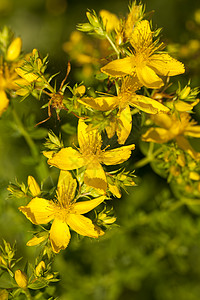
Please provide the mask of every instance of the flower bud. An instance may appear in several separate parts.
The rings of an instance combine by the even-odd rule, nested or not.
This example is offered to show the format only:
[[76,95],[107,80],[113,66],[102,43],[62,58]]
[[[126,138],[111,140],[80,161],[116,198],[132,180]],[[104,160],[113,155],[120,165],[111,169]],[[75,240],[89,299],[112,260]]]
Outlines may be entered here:
[[13,61],[17,59],[20,54],[22,45],[22,41],[20,37],[18,37],[13,40],[8,48],[6,58],[9,61]]
[[19,269],[15,271],[15,280],[19,287],[22,288],[26,288],[28,284],[28,282],[27,275]]
[[43,272],[46,268],[45,262],[44,261],[40,261],[40,262],[35,269],[35,273],[38,278],[42,272],[43,274]]
[[198,181],[200,178],[199,174],[196,172],[193,171],[189,173],[189,177],[191,180]]
[[[7,264],[5,260],[1,255],[0,258],[0,265],[8,266],[7,265]],[[1,299],[1,298],[0,297],[0,299]]]
[[86,88],[84,85],[80,85],[82,86],[79,86],[75,89],[74,94],[77,96],[83,96],[85,94]]
[[191,90],[192,89],[188,86],[186,86],[181,92],[179,96],[181,100],[182,98],[182,100],[186,99],[189,94]]

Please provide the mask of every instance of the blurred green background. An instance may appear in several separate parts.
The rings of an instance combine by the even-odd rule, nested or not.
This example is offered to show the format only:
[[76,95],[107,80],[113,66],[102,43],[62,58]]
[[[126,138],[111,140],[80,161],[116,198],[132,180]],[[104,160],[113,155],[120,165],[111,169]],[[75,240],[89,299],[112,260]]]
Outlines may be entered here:
[[[136,172],[139,182],[138,186],[128,190],[129,194],[111,202],[116,211],[118,225],[97,241],[86,238],[80,239],[74,234],[69,247],[58,255],[54,264],[54,269],[60,273],[61,281],[45,291],[44,300],[52,295],[62,300],[84,300],[89,298],[93,300],[175,300],[200,300],[200,225],[199,210],[189,208],[185,206],[175,210],[168,210],[169,204],[176,201],[169,184],[153,172],[148,166]],[[76,24],[86,21],[85,11],[89,8],[98,11],[103,8],[121,16],[127,13],[128,1],[112,0],[91,1],[69,0],[0,0],[0,28],[7,24],[23,41],[23,51],[29,52],[36,47],[44,56],[49,53],[49,73],[55,73],[59,71],[61,79],[66,71],[66,63],[69,58],[62,48],[63,43],[69,39],[70,32],[76,28]],[[36,175],[34,169],[24,158],[29,156],[29,150],[23,138],[15,127],[8,122],[6,113],[0,120],[0,237],[12,243],[17,240],[17,257],[22,256],[26,259],[33,260],[35,255],[34,247],[30,249],[24,246],[30,236],[28,230],[32,231],[32,224],[16,209],[23,203],[8,196],[6,189],[7,185],[17,177],[19,182],[26,181],[28,175]],[[195,12],[200,6],[197,0],[146,0],[146,11],[156,10],[153,19],[153,26],[163,27],[163,38],[166,42],[185,45],[189,40],[197,38],[193,23]],[[34,111],[38,111],[41,105],[33,98],[31,107],[27,98],[23,103],[15,105],[21,118],[26,121]],[[193,78],[192,85],[200,85],[199,71],[193,61],[192,67],[193,72],[188,68],[182,80],[185,84],[189,78]],[[59,130],[55,119],[43,127],[50,125],[55,132]],[[138,149],[135,153],[140,157]],[[42,111],[39,118],[42,119]]]

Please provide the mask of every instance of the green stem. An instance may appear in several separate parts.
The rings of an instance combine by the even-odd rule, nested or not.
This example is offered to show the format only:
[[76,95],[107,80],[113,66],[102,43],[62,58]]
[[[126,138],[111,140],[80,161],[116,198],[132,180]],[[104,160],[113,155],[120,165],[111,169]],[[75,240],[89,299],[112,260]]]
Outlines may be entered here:
[[163,149],[162,148],[161,146],[160,148],[159,148],[153,153],[152,154],[149,150],[150,154],[149,152],[148,155],[144,158],[134,164],[134,168],[140,168],[144,166],[154,160],[157,155],[161,153]]
[[25,129],[22,122],[21,121],[14,107],[14,105],[12,109],[13,116],[17,125],[18,125],[18,128],[21,133],[25,139],[27,144],[28,144],[30,151],[32,155],[36,162],[37,162],[38,158],[38,150],[34,142],[27,131]]
[[28,289],[24,289],[24,293],[26,296],[26,297],[28,300],[32,300],[33,299]]
[[113,48],[117,55],[118,59],[120,58],[120,52],[117,48],[115,44],[114,44],[112,40],[106,32],[106,35],[105,35],[107,39]]
[[47,177],[49,175],[47,166],[45,161],[40,159],[39,154],[40,154],[38,149],[32,138],[31,138],[29,134],[26,130],[15,109],[14,104],[12,107],[12,111],[14,119],[19,130],[24,138],[26,142],[29,147],[31,154],[36,164],[35,169],[39,179],[42,180]]

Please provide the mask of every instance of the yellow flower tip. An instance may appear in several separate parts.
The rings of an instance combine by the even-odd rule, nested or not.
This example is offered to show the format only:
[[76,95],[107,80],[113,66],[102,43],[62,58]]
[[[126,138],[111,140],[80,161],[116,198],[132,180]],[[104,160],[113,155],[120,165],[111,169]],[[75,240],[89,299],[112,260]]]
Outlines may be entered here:
[[40,195],[41,191],[39,186],[33,176],[28,176],[28,186],[31,193],[35,198],[37,196]]
[[6,111],[7,108],[9,104],[9,99],[7,97],[6,93],[2,90],[0,90],[0,116],[2,115],[4,111]]
[[43,273],[46,268],[45,262],[44,261],[40,261],[40,263],[36,266],[35,271],[36,276],[38,277]]
[[19,56],[21,51],[22,45],[22,41],[20,37],[18,37],[14,39],[8,48],[6,56],[6,58],[8,61],[12,61],[16,60]]
[[49,159],[52,159],[54,155],[54,151],[43,151],[43,155]]
[[75,89],[74,95],[77,96],[83,96],[84,95],[86,91],[86,87],[83,85],[79,86]]
[[94,224],[94,228],[97,233],[96,239],[97,238],[100,236],[103,236],[105,233],[99,226],[95,225]]
[[[3,257],[1,255],[0,257],[0,263],[1,265],[5,265],[6,267],[7,264]],[[0,299],[1,299],[1,298],[0,297]]]
[[114,14],[113,14],[106,10],[101,10],[99,13],[101,17],[106,30],[108,33],[113,30],[117,30],[119,27],[120,23],[118,17]]
[[24,79],[30,83],[34,82],[35,81],[41,81],[41,78],[37,77],[39,76],[35,74],[30,72],[30,73],[26,71],[19,67],[15,69],[15,72]]
[[19,287],[24,289],[25,288],[27,287],[28,283],[27,275],[19,269],[17,270],[16,270],[14,275],[15,279],[16,282]]
[[121,193],[119,189],[116,185],[110,184],[108,184],[109,189],[113,195],[117,197],[117,198],[121,198]]
[[197,181],[200,179],[200,175],[196,172],[192,171],[194,172],[190,172],[189,174],[189,178],[192,180]]
[[26,243],[27,246],[35,246],[41,243],[47,239],[48,235],[49,234],[44,233],[46,234],[44,234],[40,236],[35,236]]

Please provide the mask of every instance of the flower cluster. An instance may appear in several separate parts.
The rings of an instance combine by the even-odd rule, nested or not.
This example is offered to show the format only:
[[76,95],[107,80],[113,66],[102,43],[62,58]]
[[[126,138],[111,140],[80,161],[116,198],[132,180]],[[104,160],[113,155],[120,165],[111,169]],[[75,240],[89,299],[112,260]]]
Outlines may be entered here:
[[[69,54],[71,62],[75,61],[84,68],[82,75],[85,80],[76,83],[72,86],[66,82],[73,67],[69,61],[66,65],[66,74],[62,80],[59,88],[56,87],[56,74],[50,75],[46,71],[48,65],[47,56],[43,58],[37,49],[26,55],[21,54],[21,38],[10,38],[9,34],[1,33],[0,41],[4,38],[5,42],[1,44],[0,87],[0,116],[6,110],[11,99],[22,96],[21,100],[31,101],[31,95],[37,99],[47,99],[42,108],[47,108],[48,115],[35,122],[36,129],[29,135],[20,121],[16,119],[23,135],[31,151],[37,176],[42,181],[40,186],[33,176],[29,176],[26,184],[10,185],[8,189],[16,198],[23,199],[24,203],[18,208],[37,229],[31,239],[27,242],[27,246],[41,245],[42,260],[38,261],[33,273],[33,280],[20,270],[16,270],[14,277],[18,287],[25,293],[42,279],[44,284],[57,279],[48,277],[49,271],[43,258],[46,254],[49,259],[68,247],[73,231],[79,235],[91,238],[99,238],[117,221],[112,209],[108,204],[114,198],[121,198],[122,190],[135,185],[133,168],[138,168],[150,163],[158,174],[166,178],[173,185],[179,186],[179,190],[187,196],[192,190],[193,198],[200,196],[200,179],[199,168],[200,154],[190,139],[200,137],[200,127],[193,117],[193,109],[198,103],[198,89],[190,87],[190,82],[182,89],[180,83],[174,92],[170,81],[173,76],[182,74],[186,71],[183,63],[174,58],[164,50],[165,46],[160,40],[160,29],[154,30],[143,5],[132,2],[127,17],[121,18],[105,10],[101,10],[98,16],[95,11],[87,11],[88,23],[79,24],[76,31],[71,35],[70,40],[63,45],[63,49]],[[60,126],[58,137],[51,129],[46,137],[47,131],[43,126],[52,118],[55,111],[58,122],[67,117],[68,123]],[[99,49],[95,49],[92,41],[83,37],[79,31],[86,32],[99,40]],[[140,148],[145,157],[131,165],[131,155],[135,161],[134,151]],[[46,141],[39,150],[34,143],[32,137],[45,137]],[[61,135],[62,130],[72,137],[66,141]],[[95,72],[95,76],[91,81],[87,80]],[[87,87],[88,82],[94,84]],[[51,184],[47,181],[51,177]]]

